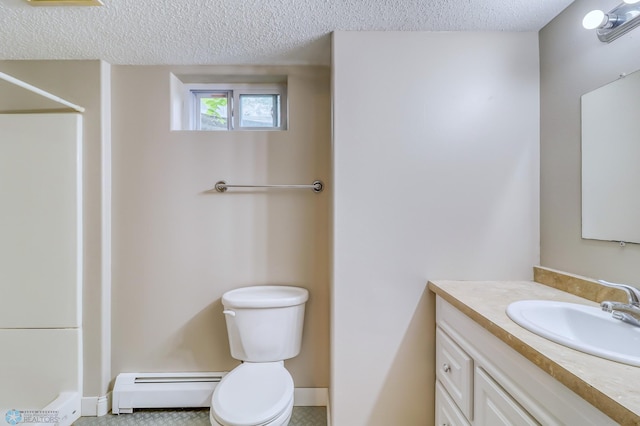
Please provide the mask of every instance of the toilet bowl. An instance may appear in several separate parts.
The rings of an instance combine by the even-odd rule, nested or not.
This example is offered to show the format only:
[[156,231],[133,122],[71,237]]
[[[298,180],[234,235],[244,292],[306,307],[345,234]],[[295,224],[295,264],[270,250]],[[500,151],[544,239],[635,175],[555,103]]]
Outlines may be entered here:
[[284,366],[284,360],[297,356],[300,351],[305,304],[308,299],[308,291],[302,288],[287,286],[258,286],[236,289],[224,294],[222,298],[232,358],[243,361],[240,365],[224,376],[213,392],[210,414],[211,424],[215,426],[286,426],[291,418],[294,401],[294,381]]
[[291,376],[284,367],[282,362],[272,362],[268,363],[244,363],[227,374],[218,385],[212,399],[212,407],[210,417],[212,425],[231,426],[277,426],[286,425],[290,419],[293,407],[294,391],[294,385]]

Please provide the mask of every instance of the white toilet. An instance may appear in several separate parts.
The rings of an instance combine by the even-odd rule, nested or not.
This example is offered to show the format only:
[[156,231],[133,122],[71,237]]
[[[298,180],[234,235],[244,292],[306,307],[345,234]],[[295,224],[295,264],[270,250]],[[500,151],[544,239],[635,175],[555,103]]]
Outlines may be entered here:
[[284,367],[284,360],[297,356],[300,350],[303,326],[305,304],[308,299],[308,291],[302,288],[287,286],[257,286],[236,289],[225,293],[222,299],[232,357],[244,362],[226,375],[216,387],[213,394],[210,413],[211,424],[215,426],[284,426],[288,424],[293,410],[294,386],[292,377]]

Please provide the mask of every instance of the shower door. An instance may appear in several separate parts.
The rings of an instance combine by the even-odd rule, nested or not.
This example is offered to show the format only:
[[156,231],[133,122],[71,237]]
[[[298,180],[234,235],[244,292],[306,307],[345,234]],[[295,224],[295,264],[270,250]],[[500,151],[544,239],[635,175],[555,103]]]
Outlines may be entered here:
[[82,116],[75,113],[50,113],[46,114],[0,114],[0,409],[31,410],[43,408],[64,391],[81,392],[82,363],[81,314],[82,252]]

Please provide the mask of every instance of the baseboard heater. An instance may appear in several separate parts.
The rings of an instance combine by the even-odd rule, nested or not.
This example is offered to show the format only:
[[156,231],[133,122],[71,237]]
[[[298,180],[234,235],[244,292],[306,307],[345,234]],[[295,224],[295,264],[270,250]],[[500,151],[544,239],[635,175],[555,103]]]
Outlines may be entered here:
[[117,414],[132,413],[135,408],[165,408],[210,407],[212,394],[215,387],[226,373],[222,372],[196,372],[192,373],[122,373],[117,376],[112,395],[112,413]]

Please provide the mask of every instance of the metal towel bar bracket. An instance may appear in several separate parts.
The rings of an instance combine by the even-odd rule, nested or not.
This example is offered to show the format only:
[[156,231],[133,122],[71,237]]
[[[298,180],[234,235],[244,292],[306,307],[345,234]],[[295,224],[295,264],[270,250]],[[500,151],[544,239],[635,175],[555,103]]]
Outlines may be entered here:
[[310,185],[234,185],[228,184],[224,181],[220,181],[216,182],[215,187],[216,191],[221,192],[226,192],[228,188],[269,188],[292,189],[312,189],[315,193],[319,193],[323,191],[324,185],[322,181],[316,180]]

